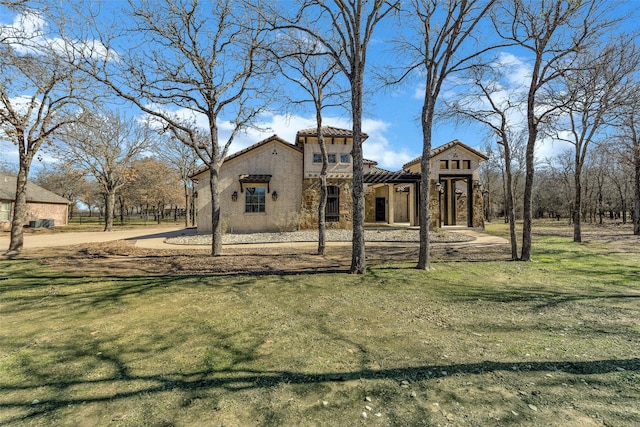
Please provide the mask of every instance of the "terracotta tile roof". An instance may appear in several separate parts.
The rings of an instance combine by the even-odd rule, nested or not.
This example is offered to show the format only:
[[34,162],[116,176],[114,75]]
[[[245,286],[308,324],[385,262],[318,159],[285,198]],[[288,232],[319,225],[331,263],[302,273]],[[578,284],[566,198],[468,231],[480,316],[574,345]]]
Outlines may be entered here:
[[[435,148],[430,151],[430,157],[433,157],[455,146],[459,146],[475,155],[483,160],[488,160],[488,156],[476,150],[456,139],[455,139],[441,146]],[[403,169],[406,169],[415,164],[421,161],[422,156],[420,156],[403,165]]]
[[[322,126],[322,132],[325,137],[352,137],[354,132],[350,129],[344,129],[328,126]],[[312,127],[314,128],[310,128],[298,131],[296,137],[296,142],[300,136],[308,136],[315,137],[317,134],[317,127]],[[365,140],[368,138],[368,134],[362,132],[363,140]]]
[[[70,204],[70,201],[62,197],[31,182],[27,182],[26,194],[27,202],[34,202],[60,204]],[[15,201],[16,182],[17,178],[14,176],[4,175],[0,175],[0,200]]]
[[[274,134],[246,148],[227,156],[224,160],[225,163],[230,160],[238,157],[261,146],[273,141],[276,141],[285,145],[290,148],[299,152],[302,152],[301,148],[294,145]],[[209,166],[203,165],[190,174],[190,178],[193,178],[198,175],[209,170]]]

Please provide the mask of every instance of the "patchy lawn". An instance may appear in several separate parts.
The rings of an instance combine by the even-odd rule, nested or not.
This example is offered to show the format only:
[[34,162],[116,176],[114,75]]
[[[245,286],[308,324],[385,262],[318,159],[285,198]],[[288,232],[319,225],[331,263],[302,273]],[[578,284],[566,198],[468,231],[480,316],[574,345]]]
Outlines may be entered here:
[[[331,247],[326,258],[292,248],[275,250],[238,250],[214,259],[203,253],[160,252],[137,249],[129,242],[27,251],[18,259],[0,261],[0,425],[218,425],[233,426],[266,425],[374,426],[409,425],[634,426],[640,424],[640,241],[627,227],[588,228],[583,244],[573,244],[566,223],[540,226],[534,242],[534,263],[508,262],[509,247],[437,246],[433,252],[433,272],[415,271],[416,247],[410,244],[368,247],[369,271],[361,277],[345,274],[349,264],[349,247]],[[504,235],[505,224],[492,224],[489,231]]]

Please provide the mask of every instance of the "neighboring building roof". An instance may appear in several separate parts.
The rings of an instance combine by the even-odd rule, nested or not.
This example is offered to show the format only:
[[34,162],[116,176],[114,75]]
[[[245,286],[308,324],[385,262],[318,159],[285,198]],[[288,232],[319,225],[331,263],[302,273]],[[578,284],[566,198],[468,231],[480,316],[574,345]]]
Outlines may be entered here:
[[[350,129],[344,129],[328,126],[323,126],[321,127],[324,137],[352,137],[354,132]],[[305,129],[297,132],[296,141],[298,140],[298,137],[302,136],[317,137],[317,126],[312,128]],[[368,138],[368,134],[362,133],[363,140],[366,140]]]
[[363,164],[368,165],[374,165],[374,166],[378,164],[378,162],[373,160],[365,159],[363,159]]
[[[456,146],[458,146],[468,151],[479,158],[483,160],[488,160],[489,157],[479,151],[476,150],[456,139],[451,141],[430,151],[430,157],[433,157]],[[403,169],[406,169],[415,164],[421,162],[422,155],[410,161],[403,165]]]
[[[70,201],[62,197],[31,182],[27,182],[26,193],[27,202],[33,202],[59,204],[69,204]],[[17,178],[13,176],[5,175],[0,175],[0,200],[11,201],[15,201],[16,184]]]
[[[230,155],[225,158],[224,162],[228,161],[243,155],[247,153],[271,142],[277,142],[282,144],[289,148],[299,152],[302,152],[301,148],[289,143],[275,134],[258,142],[244,149]],[[203,165],[190,174],[189,178],[193,178],[200,174],[209,170],[209,166]]]

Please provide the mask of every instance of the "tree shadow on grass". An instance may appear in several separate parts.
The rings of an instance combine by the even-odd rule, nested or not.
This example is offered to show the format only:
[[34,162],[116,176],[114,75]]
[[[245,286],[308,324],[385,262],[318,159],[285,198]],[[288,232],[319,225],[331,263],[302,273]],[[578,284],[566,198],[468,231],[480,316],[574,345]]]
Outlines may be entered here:
[[[71,398],[44,398],[36,402],[5,397],[0,400],[2,407],[25,410],[26,414],[6,419],[0,425],[8,425],[19,420],[26,420],[73,405],[116,401],[139,396],[147,396],[170,391],[192,392],[197,391],[212,391],[237,392],[252,389],[267,389],[283,384],[295,385],[304,384],[318,384],[339,381],[366,380],[405,380],[418,381],[434,379],[457,374],[474,375],[501,372],[561,372],[573,375],[590,375],[625,372],[640,372],[640,358],[581,361],[514,362],[482,361],[484,362],[441,365],[433,365],[388,369],[364,369],[352,371],[328,372],[315,374],[285,370],[264,371],[247,369],[230,369],[164,373],[153,375],[132,375],[125,363],[116,356],[99,354],[100,360],[112,365],[114,373],[111,377],[92,380],[60,380],[47,382],[44,378],[39,382],[28,385],[0,385],[0,395],[15,396],[15,392],[28,392],[30,396],[37,395],[37,390],[43,387],[49,387],[60,391],[79,386],[83,391],[92,386],[100,387],[104,384],[106,390],[112,390],[120,385],[123,391],[118,391],[93,395],[81,395]],[[143,385],[131,390],[130,384]]]

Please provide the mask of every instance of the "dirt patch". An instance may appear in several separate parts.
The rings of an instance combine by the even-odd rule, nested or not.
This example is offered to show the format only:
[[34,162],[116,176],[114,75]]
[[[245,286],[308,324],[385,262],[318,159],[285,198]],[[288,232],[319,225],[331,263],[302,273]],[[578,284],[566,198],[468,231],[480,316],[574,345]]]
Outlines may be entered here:
[[[328,247],[326,256],[319,256],[309,245],[285,247],[255,247],[239,245],[224,247],[222,256],[211,257],[209,248],[204,245],[202,250],[185,250],[180,248],[163,250],[139,248],[129,239],[109,242],[78,245],[73,246],[25,250],[19,257],[23,259],[39,259],[52,267],[74,275],[108,274],[116,276],[139,275],[179,275],[300,274],[349,271],[351,259],[351,244]],[[462,243],[433,243],[430,252],[432,262],[470,262],[505,261],[510,259],[510,248],[508,244],[478,245],[474,242]],[[637,252],[640,238],[630,233],[629,227],[607,226],[591,226],[583,231],[583,244],[592,247],[606,246],[609,253],[613,242],[614,251],[621,253]],[[377,242],[367,242],[366,252],[368,265],[378,265],[388,263],[416,263],[418,258],[418,244],[413,242],[397,242],[391,245]],[[560,237],[570,237],[572,232],[568,226],[544,226],[535,229],[536,235],[552,235]]]

